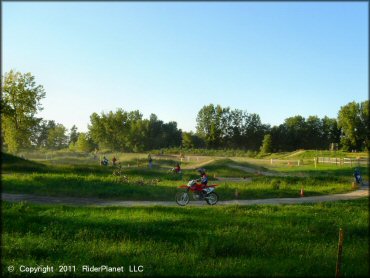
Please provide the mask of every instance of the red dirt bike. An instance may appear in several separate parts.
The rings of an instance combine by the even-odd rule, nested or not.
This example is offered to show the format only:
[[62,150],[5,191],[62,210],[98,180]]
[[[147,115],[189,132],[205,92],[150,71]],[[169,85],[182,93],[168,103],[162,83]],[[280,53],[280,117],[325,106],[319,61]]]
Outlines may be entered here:
[[190,200],[190,193],[192,193],[192,196],[194,200],[205,200],[209,205],[213,205],[217,203],[218,199],[218,196],[215,191],[215,187],[218,185],[209,185],[202,189],[200,184],[199,183],[198,185],[196,180],[190,180],[187,185],[182,185],[177,188],[183,189],[181,191],[176,194],[176,203],[181,206],[184,206],[188,204]]

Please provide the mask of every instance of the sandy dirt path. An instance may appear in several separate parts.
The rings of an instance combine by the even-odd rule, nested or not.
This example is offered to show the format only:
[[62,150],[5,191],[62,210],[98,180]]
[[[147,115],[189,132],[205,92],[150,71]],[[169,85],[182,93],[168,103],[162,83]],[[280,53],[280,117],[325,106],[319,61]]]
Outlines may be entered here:
[[248,173],[254,173],[254,174],[258,173],[262,175],[269,176],[288,176],[288,175],[276,172],[272,172],[259,170],[254,168],[243,166],[231,164],[226,165],[231,168],[238,169],[244,171]]

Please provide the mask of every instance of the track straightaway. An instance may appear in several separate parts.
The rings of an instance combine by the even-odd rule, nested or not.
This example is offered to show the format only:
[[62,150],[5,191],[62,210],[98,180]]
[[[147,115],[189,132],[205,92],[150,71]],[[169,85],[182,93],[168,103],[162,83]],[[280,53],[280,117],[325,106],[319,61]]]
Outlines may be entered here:
[[[3,201],[16,202],[26,201],[26,202],[38,204],[54,204],[80,206],[115,206],[128,207],[151,206],[179,206],[173,201],[129,201],[109,200],[94,198],[61,197],[41,196],[26,194],[18,194],[2,193],[1,197]],[[357,190],[347,193],[305,197],[289,198],[252,199],[250,200],[235,200],[219,201],[216,206],[235,205],[243,205],[241,206],[260,204],[269,204],[273,205],[286,204],[291,204],[314,203],[356,199],[369,196],[369,186],[364,186]],[[193,201],[186,206],[208,206],[205,202],[197,201]]]

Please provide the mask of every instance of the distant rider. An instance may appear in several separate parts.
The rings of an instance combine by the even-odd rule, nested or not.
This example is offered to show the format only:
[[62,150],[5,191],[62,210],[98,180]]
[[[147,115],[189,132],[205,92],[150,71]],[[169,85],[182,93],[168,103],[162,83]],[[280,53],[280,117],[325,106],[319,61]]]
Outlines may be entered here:
[[114,156],[112,160],[112,164],[115,165],[116,165],[117,160],[115,156]]
[[354,176],[356,181],[356,183],[360,184],[362,182],[360,170],[357,168],[356,168],[354,172]]
[[179,163],[177,163],[175,169],[174,167],[174,172],[180,174],[181,173],[181,169]]
[[152,160],[153,162],[151,155],[152,154],[148,154],[148,162],[150,170],[152,167]]
[[101,160],[101,165],[107,166],[108,164],[108,160],[104,155],[102,162]]

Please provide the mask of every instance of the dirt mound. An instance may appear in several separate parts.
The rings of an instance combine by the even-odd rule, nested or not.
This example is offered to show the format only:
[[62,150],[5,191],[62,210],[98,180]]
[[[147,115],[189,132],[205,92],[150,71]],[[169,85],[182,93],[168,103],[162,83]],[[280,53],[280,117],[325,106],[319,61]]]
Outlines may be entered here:
[[232,164],[228,164],[227,166],[231,168],[238,169],[242,170],[248,173],[252,173],[257,174],[268,176],[288,176],[286,175],[281,173],[275,172],[264,171],[249,167]]
[[33,170],[40,169],[45,167],[45,165],[40,163],[29,160],[13,155],[6,153],[2,153],[1,158],[2,166],[2,170]]

